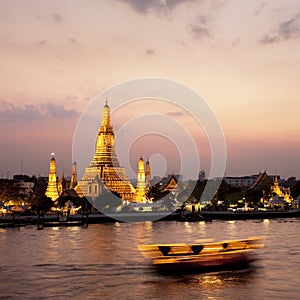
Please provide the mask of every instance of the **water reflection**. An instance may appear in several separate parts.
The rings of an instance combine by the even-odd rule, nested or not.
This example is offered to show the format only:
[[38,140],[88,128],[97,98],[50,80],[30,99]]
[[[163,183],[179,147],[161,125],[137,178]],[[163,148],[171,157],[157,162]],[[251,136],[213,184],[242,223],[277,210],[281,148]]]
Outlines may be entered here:
[[[300,290],[298,282],[300,271],[296,262],[300,259],[299,219],[290,219],[289,223],[278,220],[244,221],[236,221],[232,223],[225,221],[216,221],[209,223],[158,222],[91,224],[86,228],[77,227],[49,228],[37,231],[35,227],[19,230],[9,229],[0,231],[0,253],[1,265],[0,280],[2,285],[1,298],[28,299],[33,297],[40,299],[58,298],[87,299],[212,299],[281,299],[289,297],[297,300]],[[198,239],[211,238],[217,240],[225,238],[242,238],[256,235],[267,235],[266,246],[261,253],[261,260],[256,262],[252,268],[236,272],[225,272],[178,276],[164,276],[157,273],[148,260],[143,257],[136,247],[140,244],[159,243],[189,243]]]
[[47,256],[47,259],[49,263],[53,263],[51,262],[58,260],[59,254],[63,250],[64,246],[64,243],[60,243],[59,238],[60,233],[57,231],[59,231],[59,227],[52,227],[50,229],[47,241],[47,243],[46,247],[47,251],[44,252],[44,255]]
[[206,222],[202,221],[201,220],[198,224],[199,232],[200,236],[206,236]]
[[226,221],[227,225],[225,228],[225,236],[224,234],[225,239],[231,239],[235,238],[237,234],[237,229],[240,228],[236,226],[236,221],[232,220],[228,221]]
[[187,233],[190,234],[193,232],[193,228],[192,223],[188,222],[184,222],[184,225]]
[[235,286],[238,284],[245,284],[251,282],[254,278],[255,268],[250,268],[250,267],[243,270],[237,271],[232,271],[218,272],[210,273],[202,275],[198,275],[193,278],[188,280],[187,283],[190,283],[202,286],[204,288],[210,288],[208,289],[214,288],[220,286],[225,286],[229,287],[231,286]]
[[159,277],[153,277],[151,282],[145,282],[145,286],[139,286],[137,293],[139,295],[147,295],[147,298],[156,299],[185,299],[189,298],[194,299],[248,299],[249,294],[253,294],[253,292],[249,291],[255,282],[255,270],[249,268],[247,270],[235,272],[218,272],[195,275],[169,276]]

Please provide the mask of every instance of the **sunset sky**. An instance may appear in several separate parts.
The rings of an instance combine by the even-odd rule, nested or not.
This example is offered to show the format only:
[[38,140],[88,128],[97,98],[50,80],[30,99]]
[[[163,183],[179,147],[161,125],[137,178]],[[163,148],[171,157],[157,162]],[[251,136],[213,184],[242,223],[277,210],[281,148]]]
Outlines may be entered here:
[[[248,1],[232,0],[55,0],[34,1],[0,0],[0,80],[1,84],[0,95],[0,178],[23,172],[29,175],[48,175],[51,152],[55,153],[58,177],[63,172],[70,176],[72,160],[72,141],[77,121],[91,101],[103,91],[123,81],[146,77],[164,78],[179,82],[191,88],[205,100],[218,118],[223,130],[227,147],[227,159],[226,176],[255,174],[264,170],[272,174],[276,173],[286,178],[290,176],[300,177],[300,6],[299,0]],[[143,143],[134,145],[132,156],[161,154],[168,155],[157,148],[160,141]],[[209,170],[207,143],[202,146],[200,134],[196,144],[204,159],[201,169]],[[182,114],[170,106],[168,114],[176,119]],[[111,119],[117,131],[120,119]],[[99,126],[101,121],[101,111],[104,100],[99,105]],[[191,122],[187,127],[192,133],[194,128]],[[173,165],[167,170],[172,171]]]

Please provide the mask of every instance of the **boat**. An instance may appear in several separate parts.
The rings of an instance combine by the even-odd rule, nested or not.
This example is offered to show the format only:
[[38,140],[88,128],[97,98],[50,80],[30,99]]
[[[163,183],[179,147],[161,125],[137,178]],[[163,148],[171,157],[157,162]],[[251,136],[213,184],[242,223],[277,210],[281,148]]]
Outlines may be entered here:
[[265,237],[263,236],[259,236],[257,237],[249,237],[245,239],[227,240],[216,242],[208,240],[196,241],[196,243],[188,244],[163,244],[141,245],[140,244],[139,249],[145,257],[152,259],[152,263],[157,269],[159,273],[186,273],[205,272],[221,270],[241,269],[247,267],[252,262],[257,259],[256,250],[264,247]]

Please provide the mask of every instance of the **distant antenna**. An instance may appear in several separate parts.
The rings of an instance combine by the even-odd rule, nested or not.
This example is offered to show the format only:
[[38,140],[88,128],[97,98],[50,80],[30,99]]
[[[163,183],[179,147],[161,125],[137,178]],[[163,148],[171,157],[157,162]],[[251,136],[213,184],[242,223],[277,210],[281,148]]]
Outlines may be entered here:
[[23,176],[23,160],[21,160],[21,173]]

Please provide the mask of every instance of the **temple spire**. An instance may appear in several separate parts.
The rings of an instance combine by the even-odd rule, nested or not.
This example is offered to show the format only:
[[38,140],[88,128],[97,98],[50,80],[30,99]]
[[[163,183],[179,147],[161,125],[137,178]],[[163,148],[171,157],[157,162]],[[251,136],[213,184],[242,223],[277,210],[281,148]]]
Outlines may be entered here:
[[107,98],[105,100],[105,104],[102,110],[102,122],[97,135],[95,146],[95,151],[94,156],[89,166],[87,166],[81,180],[78,180],[78,185],[75,189],[80,189],[83,195],[95,198],[100,195],[102,188],[95,189],[95,185],[93,185],[94,180],[98,178],[102,181],[106,188],[118,194],[122,200],[133,201],[135,189],[130,183],[124,168],[120,166],[116,152],[113,127],[110,122],[110,109]]
[[64,168],[62,174],[62,175],[59,181],[58,182],[57,187],[59,196],[60,195],[62,195],[64,191],[65,191],[67,187],[67,183],[64,175]]
[[106,97],[104,108],[103,106],[102,115],[102,126],[110,126],[110,107],[109,107],[107,98]]
[[146,163],[145,175],[146,183],[146,187],[149,187],[151,178],[151,172],[150,163],[148,159]]
[[142,157],[141,156],[138,162],[138,178],[136,190],[135,197],[135,201],[138,202],[145,202],[146,186],[145,172],[144,165],[144,161]]
[[77,186],[78,182],[77,175],[77,164],[75,161],[72,166],[72,172],[71,179],[70,188],[73,189]]
[[54,153],[52,153],[51,156],[52,156],[50,160],[50,169],[49,173],[47,189],[45,195],[50,198],[54,201],[59,197],[58,192],[57,186],[56,167],[56,161],[54,157]]

